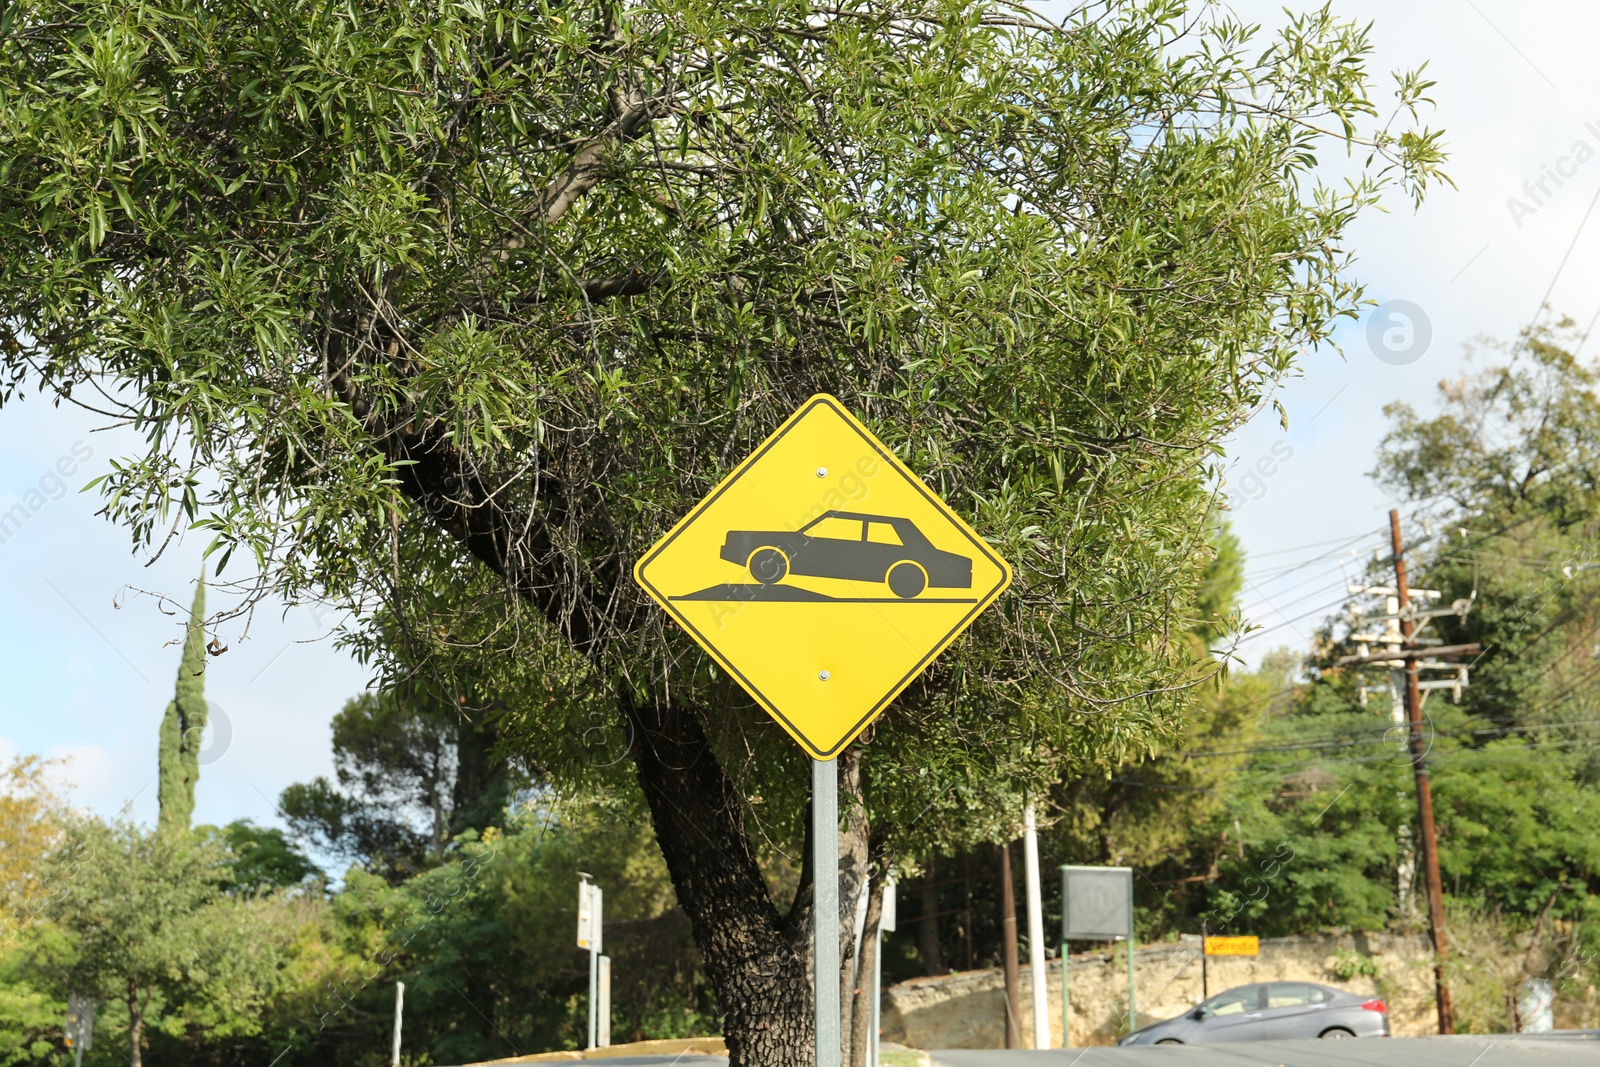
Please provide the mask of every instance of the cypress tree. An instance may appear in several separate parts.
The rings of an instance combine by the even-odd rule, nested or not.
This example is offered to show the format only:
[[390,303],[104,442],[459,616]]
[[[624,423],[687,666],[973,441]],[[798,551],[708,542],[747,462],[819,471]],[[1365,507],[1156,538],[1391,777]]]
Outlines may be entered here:
[[205,588],[203,578],[197,585],[176,684],[174,700],[169,704],[161,726],[159,751],[158,794],[159,808],[158,829],[163,832],[178,830],[187,832],[190,827],[195,800],[195,786],[199,776],[199,752],[207,719],[207,707],[204,697],[205,643],[203,623],[205,607]]

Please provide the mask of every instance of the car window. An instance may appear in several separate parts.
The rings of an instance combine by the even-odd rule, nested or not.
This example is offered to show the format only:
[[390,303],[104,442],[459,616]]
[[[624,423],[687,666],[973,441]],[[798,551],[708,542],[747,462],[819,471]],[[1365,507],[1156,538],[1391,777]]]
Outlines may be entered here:
[[863,540],[863,522],[858,519],[848,519],[838,516],[824,516],[806,527],[803,532],[810,537],[857,541]]
[[1266,986],[1267,1008],[1297,1007],[1321,1002],[1323,998],[1320,989],[1305,983],[1272,983]]
[[1246,987],[1221,994],[1206,1002],[1204,1006],[1208,1015],[1219,1016],[1235,1015],[1258,1009],[1260,1005],[1260,993],[1256,987]]
[[902,545],[903,542],[898,532],[891,524],[879,522],[870,522],[867,528],[867,540],[873,543],[891,545]]

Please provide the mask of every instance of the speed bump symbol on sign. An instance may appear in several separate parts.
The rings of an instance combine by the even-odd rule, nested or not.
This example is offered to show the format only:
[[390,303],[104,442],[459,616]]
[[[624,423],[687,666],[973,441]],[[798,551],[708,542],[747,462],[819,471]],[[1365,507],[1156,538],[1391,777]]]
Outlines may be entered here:
[[634,566],[635,580],[815,758],[830,761],[1005,590],[1012,578],[1010,566],[835,398],[821,394],[810,399],[648,551]]

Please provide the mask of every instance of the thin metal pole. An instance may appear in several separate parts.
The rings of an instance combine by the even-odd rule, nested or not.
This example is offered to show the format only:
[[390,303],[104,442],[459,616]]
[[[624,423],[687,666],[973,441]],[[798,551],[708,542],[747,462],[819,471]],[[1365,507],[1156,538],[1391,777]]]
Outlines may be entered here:
[[1048,998],[1042,905],[1042,897],[1035,809],[1031,803],[1025,807],[1024,823],[1025,888],[1027,893],[1033,1028],[1033,1047],[1038,1050],[1051,1048],[1048,1021]]
[[[397,981],[394,1014],[394,1020],[392,1042],[392,1067],[399,1067],[402,1042],[402,1019],[405,984]],[[81,1057],[79,1066],[81,1067]]]
[[874,966],[871,1008],[871,1023],[869,1039],[871,1052],[869,1060],[871,1067],[880,1067],[881,1021],[882,972],[881,964],[882,958],[883,931],[880,927],[876,934],[876,950],[874,958]]
[[82,1067],[83,1050],[80,1042],[75,1049],[75,1067]]
[[[1434,814],[1424,743],[1417,657],[1406,658],[1405,702],[1409,728],[1409,742],[1417,793],[1431,931],[1435,959],[1434,970],[1439,1034],[1453,1034],[1453,1008],[1450,993],[1443,977],[1447,948]],[[1409,588],[1398,509],[1389,511],[1401,630],[1406,651],[1415,651],[1415,622],[1405,616],[1410,602]]]
[[1202,1001],[1209,999],[1208,980],[1208,958],[1206,950],[1207,923],[1203,919],[1201,932],[1202,966]]
[[611,998],[611,958],[601,953],[598,957],[598,963],[596,1045],[601,1048],[611,1046],[611,1025],[610,1020]]
[[597,1008],[598,986],[598,966],[599,952],[591,948],[589,955],[589,1001],[587,1047],[591,1049],[597,1048],[597,1027],[598,1019]]
[[1128,1007],[1128,1025],[1130,1033],[1137,1028],[1136,997],[1134,961],[1134,917],[1132,877],[1128,881],[1128,913],[1129,931],[1127,943],[1128,989],[1129,1000]]
[[815,1067],[841,1067],[840,1002],[839,887],[837,762],[813,760],[812,771],[814,942]]
[[1069,962],[1070,958],[1068,941],[1062,941],[1061,946],[1063,1042],[1063,1048],[1070,1048],[1070,999],[1069,984],[1070,974]]

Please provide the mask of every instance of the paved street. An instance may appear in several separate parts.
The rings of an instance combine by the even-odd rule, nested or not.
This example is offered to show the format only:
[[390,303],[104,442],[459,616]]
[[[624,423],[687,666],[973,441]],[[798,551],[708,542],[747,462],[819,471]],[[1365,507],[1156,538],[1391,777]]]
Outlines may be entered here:
[[[698,1067],[727,1067],[728,1061],[726,1056],[692,1053],[674,1054],[654,1054],[608,1057],[580,1057],[576,1055],[564,1056],[558,1060],[552,1060],[546,1057],[532,1056],[522,1059],[515,1058],[498,1061],[488,1061],[492,1064],[507,1064],[545,1062],[580,1062],[600,1064],[610,1067]],[[468,1065],[468,1067],[484,1067],[484,1065]]]
[[[934,1067],[1198,1067],[1581,1067],[1600,1065],[1600,1030],[1552,1035],[1426,1037],[1334,1042],[1313,1040],[1261,1042],[1203,1046],[1070,1049],[1045,1051],[949,1050],[931,1052]],[[611,1067],[726,1067],[725,1056],[689,1054],[685,1055],[646,1055],[583,1060]]]
[[1592,1033],[1549,1037],[1458,1036],[1351,1041],[1274,1041],[1218,1045],[1116,1048],[1101,1047],[1077,1050],[1019,1051],[950,1050],[931,1053],[935,1067],[1150,1067],[1154,1065],[1180,1065],[1184,1067],[1525,1067],[1562,1067],[1600,1064],[1600,1037]]

